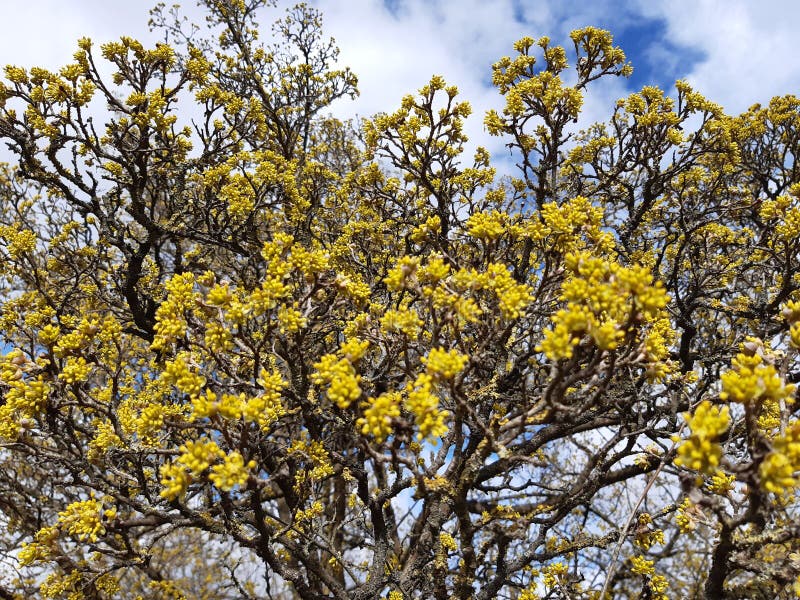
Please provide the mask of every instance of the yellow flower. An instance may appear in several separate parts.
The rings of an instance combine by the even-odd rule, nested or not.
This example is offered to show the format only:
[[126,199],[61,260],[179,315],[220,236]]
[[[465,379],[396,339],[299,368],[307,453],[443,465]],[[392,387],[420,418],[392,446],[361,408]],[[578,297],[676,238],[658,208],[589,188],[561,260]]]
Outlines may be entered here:
[[250,461],[246,466],[242,456],[237,450],[225,456],[223,462],[212,466],[209,478],[218,488],[224,491],[229,491],[237,486],[242,486],[247,482],[249,471],[256,467],[255,461]]
[[729,410],[727,406],[720,407],[712,405],[710,401],[706,400],[698,405],[693,414],[685,413],[684,417],[688,422],[691,433],[688,439],[684,440],[678,448],[678,454],[674,463],[703,473],[713,473],[718,466],[722,455],[722,449],[717,441],[718,437],[727,430],[730,423]]

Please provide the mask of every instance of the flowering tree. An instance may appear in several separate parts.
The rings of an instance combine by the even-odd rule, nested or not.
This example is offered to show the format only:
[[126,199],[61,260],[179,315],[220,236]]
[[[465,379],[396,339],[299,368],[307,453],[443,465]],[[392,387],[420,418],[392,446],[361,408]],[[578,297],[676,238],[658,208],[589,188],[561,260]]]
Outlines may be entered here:
[[[304,599],[771,598],[789,594],[800,572],[798,506],[800,427],[794,408],[800,341],[800,179],[795,160],[800,142],[800,99],[786,95],[734,118],[679,80],[672,98],[653,86],[618,101],[608,122],[574,133],[586,89],[598,78],[630,75],[632,69],[608,32],[590,27],[572,32],[570,53],[546,39],[522,38],[491,73],[505,106],[484,116],[487,131],[506,140],[519,169],[515,177],[498,178],[485,148],[465,157],[463,124],[471,109],[438,75],[393,111],[354,127],[324,115],[333,100],[357,94],[354,74],[335,68],[337,52],[312,8],[298,5],[275,24],[273,42],[259,42],[255,16],[266,0],[205,0],[210,36],[158,6],[152,20],[170,42],[147,48],[129,37],[97,47],[83,38],[71,64],[56,72],[8,66],[0,90],[0,132],[16,159],[0,174],[0,332],[0,514],[4,520],[2,598],[300,598]],[[115,71],[104,79],[100,59]]]

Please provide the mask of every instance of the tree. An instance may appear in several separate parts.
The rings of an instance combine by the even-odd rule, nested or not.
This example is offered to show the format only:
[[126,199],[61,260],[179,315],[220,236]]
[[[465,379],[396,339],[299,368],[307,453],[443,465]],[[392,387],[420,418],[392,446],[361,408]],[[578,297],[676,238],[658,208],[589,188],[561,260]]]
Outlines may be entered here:
[[[10,573],[0,596],[12,598],[478,598],[788,598],[800,576],[798,506],[800,427],[794,403],[800,372],[800,181],[797,170],[800,99],[786,95],[734,118],[680,80],[673,99],[652,85],[617,102],[609,121],[574,132],[584,95],[595,79],[630,75],[632,69],[608,32],[590,27],[572,32],[574,60],[547,39],[522,38],[491,73],[505,107],[484,117],[488,133],[504,137],[519,169],[515,177],[498,177],[488,150],[465,157],[463,124],[471,109],[439,75],[392,111],[357,125],[325,116],[331,101],[358,93],[353,73],[335,68],[337,49],[322,35],[320,14],[300,4],[275,23],[273,43],[260,43],[256,12],[274,5],[264,0],[206,0],[208,35],[160,5],[151,13],[166,42],[149,49],[129,37],[99,47],[80,39],[73,63],[56,72],[8,66],[1,89],[0,130],[16,160],[2,171],[0,213],[3,359],[0,363],[0,512],[7,527],[2,542]],[[100,56],[116,70],[109,80],[101,75]]]

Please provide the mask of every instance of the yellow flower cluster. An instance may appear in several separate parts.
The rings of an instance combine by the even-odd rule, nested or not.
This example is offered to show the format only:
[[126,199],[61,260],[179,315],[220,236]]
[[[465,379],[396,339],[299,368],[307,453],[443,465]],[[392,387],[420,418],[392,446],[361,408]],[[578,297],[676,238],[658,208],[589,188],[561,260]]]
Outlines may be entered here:
[[714,493],[720,495],[725,496],[733,489],[736,479],[735,475],[729,475],[718,469],[711,478],[708,484],[709,490]]
[[245,394],[236,395],[225,393],[218,395],[208,388],[204,394],[195,395],[192,399],[192,420],[196,420],[206,418],[212,418],[218,415],[224,418],[233,420],[241,417],[244,403],[245,403]]
[[82,541],[94,542],[105,533],[104,521],[113,519],[116,515],[116,509],[112,508],[105,509],[102,501],[92,498],[88,500],[75,502],[67,506],[65,510],[59,513],[58,526],[69,534],[77,536]]
[[298,456],[302,458],[310,464],[311,468],[302,473],[297,473],[298,481],[302,481],[305,477],[313,481],[323,480],[333,474],[334,470],[328,453],[321,442],[314,440],[294,440],[286,453],[290,456]]
[[27,566],[37,561],[46,560],[51,557],[54,545],[59,535],[58,527],[53,526],[51,527],[44,527],[37,531],[32,543],[23,543],[22,548],[17,556],[22,566]]
[[408,410],[414,415],[416,424],[419,429],[418,439],[434,437],[440,437],[446,434],[448,429],[444,422],[448,412],[440,410],[438,397],[432,392],[434,377],[427,373],[420,373],[413,383],[409,383],[406,388],[406,399],[405,404]]
[[782,311],[782,314],[790,326],[789,335],[790,333],[790,344],[796,349],[800,349],[800,301],[793,300],[788,302],[787,302]]
[[564,581],[569,571],[568,566],[564,563],[559,561],[559,562],[549,564],[542,569],[544,587],[552,588]]
[[499,263],[493,263],[488,265],[486,272],[481,275],[478,280],[482,288],[491,290],[496,294],[499,308],[503,317],[510,320],[519,318],[533,299],[532,291],[529,285],[517,282],[512,276],[507,266]]
[[414,309],[408,308],[400,308],[398,309],[390,309],[385,312],[381,318],[380,322],[382,331],[387,333],[392,332],[402,333],[412,339],[416,337],[424,324],[418,313]]
[[269,372],[262,368],[258,382],[263,391],[260,395],[248,399],[243,409],[244,420],[257,423],[263,431],[267,431],[272,424],[286,414],[286,410],[281,401],[281,391],[287,386],[287,382],[283,379],[280,373],[275,368]]
[[160,482],[164,488],[160,493],[161,497],[171,501],[183,495],[191,482],[191,476],[183,466],[173,463],[165,463],[160,468]]
[[442,348],[433,348],[423,360],[426,367],[426,372],[435,380],[451,380],[462,371],[469,360],[469,357],[460,353],[456,349],[446,350]]
[[417,257],[405,256],[400,258],[396,265],[390,270],[384,280],[388,288],[393,291],[398,291],[404,288],[408,288],[412,287],[415,281],[414,276],[419,265],[419,260]]
[[721,434],[726,431],[730,423],[729,410],[727,406],[719,407],[714,405],[706,399],[698,405],[693,414],[685,413],[684,417],[688,422],[691,432],[689,438],[683,441],[678,448],[678,455],[675,460],[675,464],[704,473],[711,474],[718,467],[722,454],[722,449],[717,440]]
[[698,515],[703,514],[692,503],[688,497],[685,497],[681,502],[676,513],[676,523],[678,526],[681,533],[692,533],[697,527]]
[[777,494],[790,494],[800,483],[795,473],[800,472],[800,421],[794,421],[786,430],[784,434],[776,436],[772,441],[772,449],[764,459],[759,468],[759,478],[761,487],[767,491]]
[[187,353],[183,352],[175,357],[172,361],[168,361],[165,365],[162,376],[162,380],[167,383],[173,385],[182,392],[191,396],[199,395],[206,382],[205,378],[190,367],[190,358]]
[[211,321],[206,324],[206,328],[204,336],[204,341],[207,348],[213,352],[223,352],[229,350],[233,347],[233,338],[229,329],[221,324]]
[[91,365],[82,357],[71,357],[68,358],[59,375],[59,378],[69,384],[80,383],[87,380],[91,371]]
[[296,305],[290,306],[282,306],[278,309],[277,318],[280,332],[286,334],[296,333],[307,326],[307,320]]
[[655,600],[668,600],[665,593],[668,588],[668,582],[664,576],[655,574],[654,561],[648,560],[641,556],[634,556],[630,558],[631,566],[631,571],[646,578],[648,586],[652,592],[651,597]]
[[[615,350],[624,337],[633,316],[643,324],[663,323],[666,316],[664,312],[668,297],[660,282],[653,282],[653,277],[645,267],[628,267],[592,255],[587,252],[569,253],[565,258],[565,264],[571,275],[562,286],[561,299],[567,302],[566,308],[558,311],[552,318],[554,327],[544,331],[544,338],[538,347],[551,361],[572,358],[574,349],[587,334],[596,347],[602,350]],[[644,349],[658,357],[649,357],[651,361],[666,354],[666,348],[649,348],[645,341]],[[663,339],[665,334],[657,328],[656,335]]]
[[245,465],[243,457],[237,450],[223,457],[223,462],[212,466],[209,479],[219,489],[225,491],[230,491],[237,486],[243,486],[247,481],[250,470],[255,469],[256,465],[255,461],[251,460]]
[[400,415],[400,408],[402,401],[402,395],[397,392],[389,392],[381,394],[377,398],[370,397],[367,402],[363,404],[363,416],[357,420],[357,425],[363,435],[372,435],[378,443],[383,442],[392,430],[392,420]]
[[441,219],[437,214],[429,217],[412,231],[411,236],[412,242],[421,243],[430,238],[441,230]]
[[214,441],[207,438],[201,438],[197,440],[188,441],[178,449],[182,454],[178,457],[177,462],[183,465],[195,475],[200,475],[212,464],[216,463],[218,459],[224,458],[225,454]]
[[650,529],[653,522],[651,515],[647,513],[642,513],[637,520],[637,524],[636,533],[634,541],[635,545],[648,551],[654,544],[664,544],[664,532],[660,529]]
[[21,426],[27,426],[28,422],[44,410],[50,391],[50,386],[42,375],[31,376],[30,371],[38,369],[38,365],[27,359],[20,349],[14,349],[0,360],[0,381],[7,386],[4,396],[4,402],[0,406],[0,438],[13,439],[18,435]]
[[165,284],[167,295],[165,299],[159,306],[156,312],[155,337],[152,345],[153,349],[164,349],[177,339],[185,335],[187,326],[186,317],[186,312],[194,307],[197,298],[194,292],[194,276],[190,272],[173,276]]
[[765,363],[760,353],[747,354],[739,352],[732,362],[732,369],[721,375],[722,391],[719,396],[723,400],[741,403],[757,402],[763,405],[780,402],[785,399],[790,399],[794,392],[795,386],[784,382],[773,365]]
[[541,211],[541,219],[532,219],[528,225],[528,235],[534,239],[545,239],[555,249],[563,253],[573,252],[584,249],[589,245],[593,248],[595,253],[605,257],[614,247],[615,241],[611,233],[604,229],[604,213],[601,207],[594,206],[590,200],[583,196],[577,196],[561,204],[553,202],[544,204]]
[[12,226],[2,225],[0,228],[0,238],[7,246],[8,253],[11,259],[15,260],[19,259],[22,254],[33,251],[36,245],[36,236],[33,231],[26,229],[22,229],[17,226]]
[[314,384],[320,386],[327,386],[326,397],[337,404],[340,408],[344,409],[361,396],[362,391],[360,386],[361,378],[355,371],[353,364],[360,360],[369,345],[368,341],[351,340],[342,345],[338,353],[324,355],[314,365],[316,371],[311,378]]
[[90,461],[95,461],[101,459],[112,448],[123,448],[124,444],[121,439],[116,433],[112,424],[108,421],[104,421],[97,419],[92,423],[96,433],[90,442],[88,456]]
[[630,558],[631,564],[631,571],[634,573],[645,576],[649,576],[654,574],[654,562],[646,559],[641,556],[634,556]]
[[504,234],[507,230],[508,214],[494,210],[487,212],[478,212],[471,215],[465,224],[468,232],[472,237],[487,242],[494,241]]

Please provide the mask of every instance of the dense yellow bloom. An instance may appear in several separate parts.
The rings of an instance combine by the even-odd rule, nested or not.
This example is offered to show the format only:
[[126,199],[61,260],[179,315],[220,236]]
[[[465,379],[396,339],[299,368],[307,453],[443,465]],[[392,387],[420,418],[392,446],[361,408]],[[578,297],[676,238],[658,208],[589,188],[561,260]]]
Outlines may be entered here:
[[654,574],[653,561],[648,560],[641,556],[633,556],[631,559],[631,568],[632,572],[642,575],[649,576]]
[[448,380],[452,379],[462,371],[469,360],[469,357],[460,353],[456,349],[445,350],[442,348],[433,348],[423,360],[426,367],[426,372],[435,379],[441,379]]
[[314,366],[316,372],[312,374],[312,380],[316,385],[327,386],[326,396],[341,408],[346,408],[361,396],[362,391],[360,387],[361,376],[357,375],[352,363],[361,359],[368,346],[368,341],[350,340],[344,343],[338,353],[324,355]]
[[166,299],[160,304],[156,313],[155,336],[153,347],[157,349],[164,349],[176,339],[184,336],[187,329],[186,312],[194,307],[196,300],[196,296],[194,292],[194,276],[190,273],[176,275],[166,282],[165,286],[167,294]]
[[216,463],[218,459],[223,458],[225,454],[214,441],[207,438],[202,438],[195,441],[188,441],[178,449],[182,454],[178,457],[177,462],[183,465],[195,475],[200,475],[212,464]]
[[423,325],[423,321],[415,310],[406,308],[396,309],[391,309],[386,311],[381,318],[381,327],[384,332],[397,332],[402,333],[412,338],[418,334]]
[[10,226],[0,226],[0,240],[6,243],[9,256],[14,260],[18,259],[25,253],[33,251],[36,245],[36,236],[33,231]]
[[706,399],[698,405],[693,414],[685,413],[684,417],[687,421],[691,432],[689,438],[683,441],[678,448],[675,464],[704,473],[712,474],[718,466],[722,455],[722,449],[717,440],[721,434],[726,431],[730,423],[729,410],[727,406],[719,407],[714,405]]
[[310,464],[311,468],[306,471],[305,475],[301,474],[297,477],[301,479],[305,476],[312,480],[323,480],[334,473],[329,454],[321,442],[314,440],[294,440],[288,450],[288,456],[299,456],[303,458]]
[[195,370],[190,367],[189,362],[190,359],[188,353],[180,353],[175,359],[166,363],[162,377],[164,382],[174,385],[182,392],[192,396],[198,395],[207,380]]
[[14,349],[2,358],[0,362],[0,382],[7,386],[3,398],[4,402],[0,406],[0,438],[13,439],[18,435],[21,426],[42,412],[46,406],[51,387],[43,375],[39,374],[34,377],[26,372],[35,368],[35,364],[28,360],[20,349]]
[[497,211],[491,211],[491,212],[473,213],[466,222],[466,226],[468,231],[471,236],[488,242],[497,239],[507,231],[507,227],[508,215]]
[[722,374],[720,378],[722,385],[721,399],[731,401],[743,403],[757,401],[763,403],[772,401],[776,402],[791,397],[795,389],[794,385],[784,383],[774,366],[770,364],[765,364],[761,356],[757,353],[750,356],[740,352],[732,361],[732,369]]
[[87,380],[90,372],[91,372],[91,365],[82,357],[69,357],[66,362],[60,373],[59,378],[69,384],[79,383]]
[[183,495],[191,481],[191,477],[184,466],[173,463],[165,463],[160,468],[160,482],[164,488],[160,493],[160,496],[171,501]]
[[660,282],[654,282],[652,276],[646,268],[637,266],[627,267],[586,252],[566,255],[566,264],[571,276],[563,283],[561,297],[567,304],[552,317],[553,327],[546,330],[539,348],[551,361],[571,358],[575,348],[587,334],[598,349],[608,351],[616,349],[622,341],[634,315],[642,324],[652,324],[658,333],[645,338],[646,357],[656,364],[666,355],[664,327],[669,331],[669,324],[664,311],[668,298]]
[[365,435],[372,435],[378,443],[385,440],[392,430],[392,419],[400,416],[400,407],[402,403],[402,395],[396,392],[389,392],[381,395],[375,398],[370,398],[364,405],[363,417],[358,419],[357,424],[360,428],[361,433]]
[[786,430],[784,434],[776,436],[772,443],[772,449],[764,459],[759,468],[759,478],[761,487],[767,491],[780,495],[790,493],[800,485],[800,481],[795,474],[800,471],[800,422],[794,421]]
[[415,257],[403,256],[397,263],[388,273],[384,280],[388,288],[393,291],[398,291],[404,287],[411,287],[413,281],[413,277],[419,265],[419,259]]
[[443,436],[448,431],[445,421],[448,412],[440,410],[438,397],[432,392],[433,382],[433,377],[426,373],[419,374],[415,381],[407,385],[406,392],[407,396],[405,403],[409,411],[414,415],[416,424],[419,430],[418,439]]
[[255,461],[251,461],[245,465],[243,457],[237,450],[224,457],[223,462],[212,466],[209,480],[213,482],[215,486],[224,491],[229,491],[237,486],[242,486],[246,483],[250,471],[256,467]]
[[299,331],[306,326],[307,320],[295,304],[293,307],[281,306],[278,311],[277,316],[280,333],[294,333]]
[[522,316],[525,309],[533,299],[531,285],[517,282],[512,276],[507,266],[503,264],[493,263],[487,266],[487,271],[478,277],[479,284],[486,289],[492,290],[496,294],[498,301],[498,305],[502,315],[506,319],[516,319]]
[[233,347],[233,338],[231,333],[228,328],[218,323],[213,322],[209,322],[206,326],[204,341],[209,350],[213,352],[222,352],[229,350]]
[[244,392],[238,395],[224,393],[219,396],[211,390],[207,389],[204,394],[198,395],[192,398],[192,419],[210,418],[219,415],[227,419],[238,419],[242,414],[243,408],[246,401]]
[[709,482],[709,488],[713,493],[725,496],[733,489],[736,479],[735,475],[728,475],[722,471],[717,470],[714,474]]
[[85,501],[74,502],[59,514],[58,526],[65,531],[81,540],[87,540],[93,542],[97,541],[98,537],[105,533],[104,522],[117,516],[114,508],[104,509],[102,501],[93,498]]

